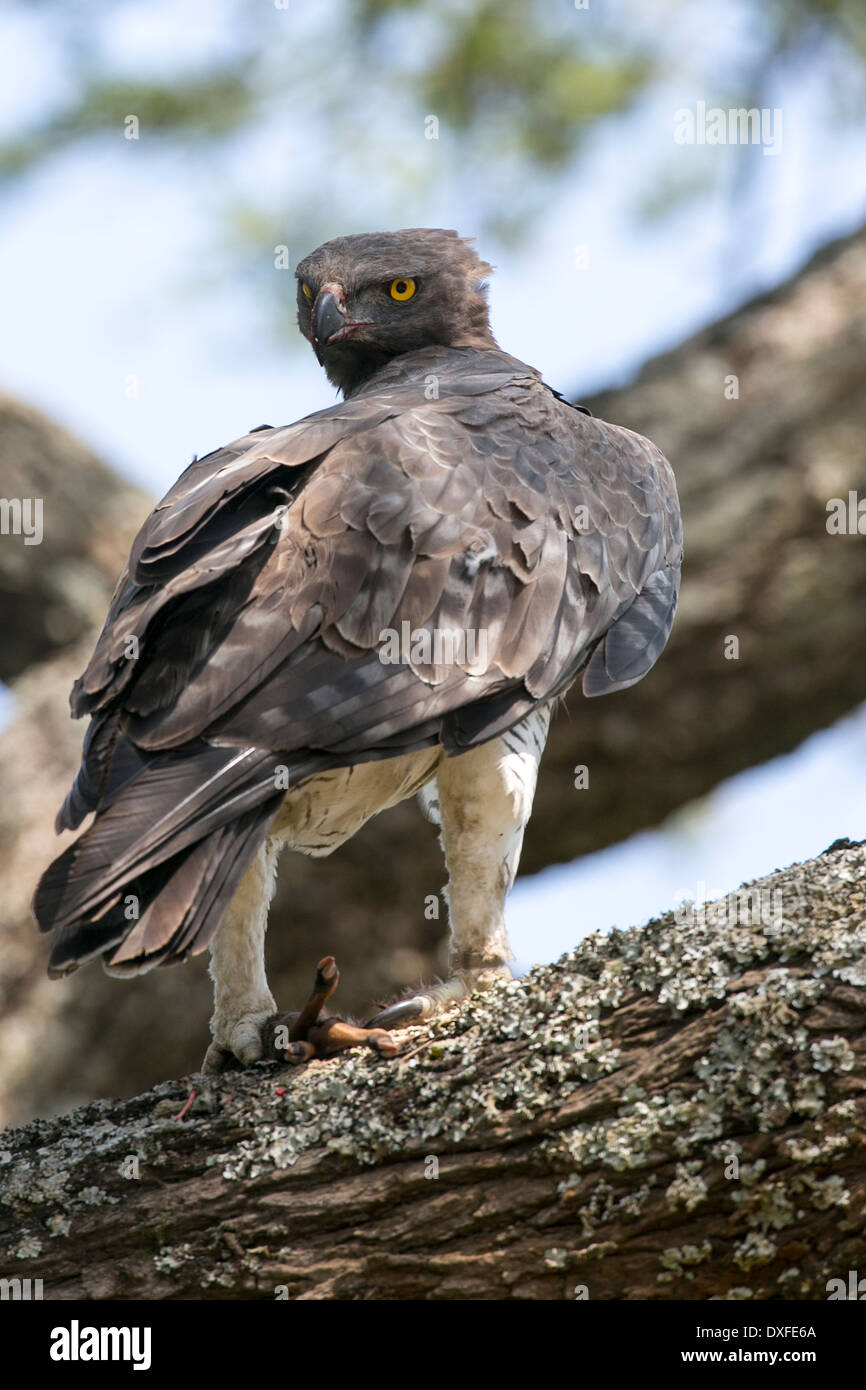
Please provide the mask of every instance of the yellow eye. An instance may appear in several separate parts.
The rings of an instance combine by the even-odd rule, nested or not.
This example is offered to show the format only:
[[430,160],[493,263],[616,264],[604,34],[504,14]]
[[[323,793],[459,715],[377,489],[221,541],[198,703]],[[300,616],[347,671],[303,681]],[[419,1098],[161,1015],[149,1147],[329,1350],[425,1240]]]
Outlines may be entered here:
[[306,282],[302,282],[302,289],[305,296],[308,301],[311,301],[314,297],[313,292],[310,286]]
[[397,301],[403,302],[412,298],[416,291],[416,282],[410,278],[401,278],[393,281],[390,288],[390,293],[392,298]]

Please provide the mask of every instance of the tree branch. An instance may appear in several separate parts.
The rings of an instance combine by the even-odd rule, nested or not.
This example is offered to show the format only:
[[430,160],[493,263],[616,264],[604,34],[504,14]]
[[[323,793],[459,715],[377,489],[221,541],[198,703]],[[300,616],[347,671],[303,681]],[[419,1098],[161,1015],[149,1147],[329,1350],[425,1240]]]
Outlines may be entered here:
[[827,1298],[827,1281],[865,1267],[866,1003],[866,845],[841,844],[813,861],[776,873],[679,923],[671,912],[641,928],[590,937],[557,963],[472,1001],[433,1026],[407,1030],[404,1056],[388,1063],[362,1051],[296,1069],[264,1064],[201,1088],[185,1119],[178,1118],[189,1084],[168,1082],[129,1102],[97,1102],[66,1116],[6,1133],[0,1157],[0,1269],[5,1277],[42,1278],[46,1298],[302,1298],[593,1299]]

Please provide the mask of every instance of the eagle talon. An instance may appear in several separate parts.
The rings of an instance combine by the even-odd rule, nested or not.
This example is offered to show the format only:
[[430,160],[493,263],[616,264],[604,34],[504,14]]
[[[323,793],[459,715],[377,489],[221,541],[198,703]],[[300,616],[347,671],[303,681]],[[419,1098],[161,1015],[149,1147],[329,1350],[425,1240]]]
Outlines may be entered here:
[[425,1001],[419,997],[414,997],[396,1003],[382,1010],[369,1020],[365,1025],[367,1029],[391,1029],[401,1027],[424,1018],[425,1014]]
[[512,972],[503,960],[471,963],[468,958],[449,978],[427,988],[423,993],[400,1000],[376,1013],[366,1024],[367,1029],[378,1028],[393,1029],[428,1020],[465,1000],[475,991],[485,992],[501,980],[511,980]]

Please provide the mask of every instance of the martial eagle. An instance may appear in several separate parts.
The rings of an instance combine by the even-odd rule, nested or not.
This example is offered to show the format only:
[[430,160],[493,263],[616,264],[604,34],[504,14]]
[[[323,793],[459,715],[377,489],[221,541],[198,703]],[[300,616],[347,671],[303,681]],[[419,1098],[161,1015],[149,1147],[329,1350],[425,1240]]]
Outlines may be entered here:
[[298,1059],[361,1041],[392,1052],[386,1027],[424,1017],[509,973],[504,904],[517,867],[552,706],[580,675],[585,696],[603,695],[632,685],[649,672],[668,640],[678,595],[683,535],[671,467],[652,442],[571,406],[530,367],[499,349],[489,324],[485,277],[491,270],[454,231],[415,229],[335,238],[311,253],[297,268],[298,323],[343,401],[284,428],[261,427],[190,465],[144,523],[118,584],[92,659],[71,693],[72,713],[90,716],[81,768],[58,816],[58,828],[90,827],[45,871],[34,900],[38,922],[54,933],[49,972],[59,976],[98,954],[111,974],[136,974],[211,948],[215,1000],[206,1070],[259,1060],[273,1038],[276,1007],[264,971],[264,932],[281,847],[326,856],[377,813],[415,794],[440,831],[447,867],[453,976],[379,1014],[365,1030],[324,1024],[319,1012],[337,977],[332,959],[322,961],[314,994],[278,1055]]

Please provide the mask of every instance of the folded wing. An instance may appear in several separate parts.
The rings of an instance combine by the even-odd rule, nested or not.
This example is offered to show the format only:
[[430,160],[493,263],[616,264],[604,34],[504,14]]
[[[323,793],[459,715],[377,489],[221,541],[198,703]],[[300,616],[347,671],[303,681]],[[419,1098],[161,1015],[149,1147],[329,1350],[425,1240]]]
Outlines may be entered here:
[[116,969],[142,969],[204,949],[280,801],[274,769],[289,767],[292,783],[325,768],[441,744],[453,754],[500,733],[584,673],[584,692],[595,696],[633,683],[650,669],[667,639],[677,598],[681,545],[676,491],[667,462],[649,442],[573,410],[542,385],[535,373],[503,354],[451,349],[412,354],[346,402],[285,429],[261,429],[191,466],[146,522],[133,547],[93,657],[72,693],[73,712],[92,716],[81,769],[58,820],[73,828],[91,811],[95,822],[45,873],[34,903],[41,926],[56,929],[52,967],[61,971],[98,952]]

